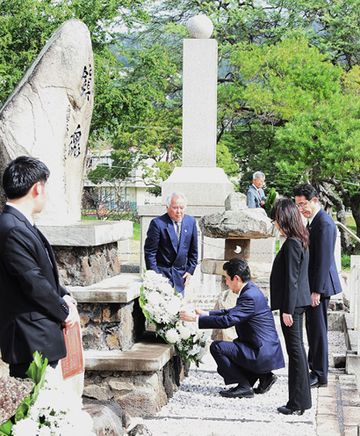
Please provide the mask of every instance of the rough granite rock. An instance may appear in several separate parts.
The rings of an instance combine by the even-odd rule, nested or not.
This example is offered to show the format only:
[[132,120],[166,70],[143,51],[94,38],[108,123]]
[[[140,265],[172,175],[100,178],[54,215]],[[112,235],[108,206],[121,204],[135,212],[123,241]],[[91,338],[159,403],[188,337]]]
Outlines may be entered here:
[[84,406],[84,410],[89,413],[93,420],[93,428],[96,435],[103,436],[121,436],[125,434],[123,426],[123,417],[124,413],[122,409],[116,403],[109,401],[98,401],[86,400]]
[[128,434],[130,436],[151,436],[154,434],[143,424],[137,424],[134,428],[129,431]]
[[92,113],[94,96],[93,90],[94,78],[94,66],[90,35],[89,31],[85,24],[78,20],[68,20],[52,36],[0,111],[0,172],[2,173],[7,163],[19,155],[35,156],[46,163],[51,173],[48,184],[48,202],[38,221],[39,224],[71,224],[80,220],[82,186],[86,148]]
[[245,208],[237,211],[229,210],[219,213],[204,216],[198,221],[203,235],[214,238],[245,239],[259,239],[272,237],[273,227],[270,220],[262,208],[253,209]]

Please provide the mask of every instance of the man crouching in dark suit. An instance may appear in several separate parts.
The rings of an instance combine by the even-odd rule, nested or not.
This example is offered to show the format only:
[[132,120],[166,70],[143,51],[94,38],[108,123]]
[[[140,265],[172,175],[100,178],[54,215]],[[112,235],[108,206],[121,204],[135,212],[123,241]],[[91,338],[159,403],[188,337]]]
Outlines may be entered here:
[[27,370],[33,359],[33,353],[37,351],[47,358],[51,367],[56,367],[58,360],[66,355],[62,329],[64,325],[72,326],[77,319],[76,302],[60,284],[54,254],[47,240],[34,225],[33,215],[42,211],[46,198],[46,183],[50,172],[44,163],[31,157],[21,156],[9,163],[3,174],[3,188],[8,201],[0,217],[0,342],[2,359],[9,364],[10,376],[25,378]]
[[[246,261],[239,259],[232,259],[224,264],[223,268],[225,272],[226,284],[234,293],[239,295],[235,307],[230,309],[216,310],[208,312],[196,309],[196,314],[181,312],[180,318],[185,321],[198,321],[199,328],[221,329],[235,326],[238,337],[232,342],[224,341],[214,341],[210,347],[210,351],[218,366],[218,372],[224,379],[226,385],[237,383],[236,387],[220,391],[221,396],[233,398],[251,398],[256,393],[266,393],[276,381],[276,377],[271,371],[285,366],[282,350],[274,322],[273,315],[263,294],[260,290],[250,279],[250,271]],[[259,385],[254,391],[253,386],[259,378]]]

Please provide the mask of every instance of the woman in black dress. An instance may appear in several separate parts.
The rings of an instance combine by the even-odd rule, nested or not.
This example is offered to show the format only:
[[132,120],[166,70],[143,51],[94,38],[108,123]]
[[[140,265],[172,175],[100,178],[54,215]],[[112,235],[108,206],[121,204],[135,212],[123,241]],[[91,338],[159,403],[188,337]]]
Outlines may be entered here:
[[284,336],[289,359],[288,378],[289,400],[285,406],[278,407],[279,412],[285,414],[303,414],[304,410],[311,408],[311,398],[308,363],[303,341],[303,316],[306,309],[311,304],[308,277],[308,267],[309,255],[308,251],[309,237],[307,229],[304,225],[299,210],[290,199],[284,198],[277,201],[271,213],[275,226],[286,239],[276,257],[273,264],[270,281],[271,310],[280,309],[281,325]]

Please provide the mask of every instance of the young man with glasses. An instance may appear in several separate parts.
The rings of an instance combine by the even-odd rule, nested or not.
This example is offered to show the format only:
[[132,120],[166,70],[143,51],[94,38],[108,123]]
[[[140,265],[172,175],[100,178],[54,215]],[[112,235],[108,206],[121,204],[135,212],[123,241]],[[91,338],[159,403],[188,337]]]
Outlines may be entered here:
[[308,220],[307,225],[310,236],[309,255],[309,278],[311,297],[311,306],[306,313],[306,326],[309,348],[308,359],[310,371],[310,385],[314,387],[327,385],[328,371],[328,360],[327,313],[330,297],[342,291],[338,273],[335,262],[334,253],[337,231],[335,224],[332,219],[321,207],[317,192],[311,184],[300,184],[294,188],[295,203],[304,217]]

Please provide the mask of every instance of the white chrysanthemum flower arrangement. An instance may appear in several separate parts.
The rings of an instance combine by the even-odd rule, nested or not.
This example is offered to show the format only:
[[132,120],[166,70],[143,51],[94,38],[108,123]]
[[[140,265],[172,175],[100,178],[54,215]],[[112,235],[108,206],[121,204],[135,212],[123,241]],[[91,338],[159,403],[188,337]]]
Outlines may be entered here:
[[181,294],[177,293],[170,284],[167,278],[153,271],[150,270],[145,273],[140,298],[140,305],[147,320],[156,325],[156,333],[164,339],[168,343],[174,345],[177,352],[183,360],[194,363],[198,366],[206,350],[209,336],[208,332],[199,330],[195,323],[181,321],[179,317],[179,312],[185,308],[185,303]]
[[0,423],[0,434],[14,436],[72,436],[77,435],[96,436],[93,430],[93,424],[92,419],[89,414],[82,409],[82,402],[80,397],[71,389],[71,385],[64,383],[60,372],[48,366],[47,365],[47,359],[43,359],[37,351],[34,355],[34,359],[27,373],[29,377],[33,380],[35,384],[33,389],[30,394],[23,398],[16,411],[15,415],[6,421]]

